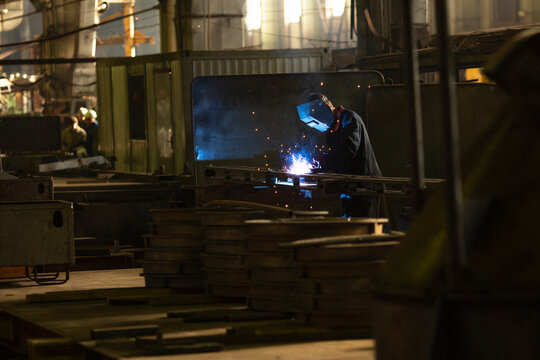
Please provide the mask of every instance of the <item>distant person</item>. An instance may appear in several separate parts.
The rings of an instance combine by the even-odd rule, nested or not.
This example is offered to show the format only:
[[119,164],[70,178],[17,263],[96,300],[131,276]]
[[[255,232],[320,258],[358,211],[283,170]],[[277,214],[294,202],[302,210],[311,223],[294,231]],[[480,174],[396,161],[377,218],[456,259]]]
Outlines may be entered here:
[[77,118],[79,122],[79,124],[82,124],[82,122],[88,111],[89,110],[85,107],[80,107],[77,112],[76,115]]
[[61,136],[61,140],[62,150],[67,153],[73,153],[78,156],[82,156],[86,155],[86,150],[83,146],[87,136],[86,131],[79,126],[77,117],[71,116],[68,120],[68,127],[63,130]]
[[97,114],[95,110],[89,109],[91,110],[87,110],[83,117],[83,119],[81,123],[81,127],[86,131],[86,139],[84,145],[88,155],[94,155],[94,149],[96,145],[94,142],[97,134],[97,130],[99,126],[97,119]]
[[[319,166],[321,171],[368,176],[381,177],[382,175],[375,157],[366,128],[360,116],[355,112],[340,106],[336,108],[326,96],[320,93],[311,93],[307,99],[307,103],[298,106],[298,112],[301,119],[309,126],[327,134],[328,150],[320,160]],[[345,215],[350,216],[373,217],[377,216],[378,210],[378,199],[374,197],[354,196],[355,197],[342,196]],[[376,189],[371,185],[365,185],[369,188]]]

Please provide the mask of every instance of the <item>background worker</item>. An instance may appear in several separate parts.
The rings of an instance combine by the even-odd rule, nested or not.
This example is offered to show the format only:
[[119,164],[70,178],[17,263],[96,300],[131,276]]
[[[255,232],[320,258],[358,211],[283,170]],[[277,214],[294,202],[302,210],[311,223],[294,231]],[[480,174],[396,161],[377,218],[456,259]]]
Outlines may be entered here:
[[84,146],[88,154],[89,155],[93,155],[95,146],[94,142],[99,124],[97,120],[97,114],[95,110],[90,109],[86,111],[86,112],[83,116],[82,121],[80,125],[86,132],[86,139],[84,143]]
[[76,116],[71,116],[68,120],[68,126],[62,131],[61,136],[61,140],[62,150],[67,153],[74,153],[78,156],[82,156],[86,155],[86,150],[83,145],[86,139],[86,134],[85,130],[78,126],[78,120]]
[[[336,108],[326,96],[320,93],[312,93],[307,97],[308,102],[297,107],[300,117],[307,125],[325,133],[327,139],[328,151],[319,160],[320,171],[380,177],[382,176],[373,151],[366,128],[361,118],[356,112],[346,109],[341,105]],[[347,216],[374,217],[378,216],[378,201],[377,197],[356,196],[352,197],[342,196],[344,211]],[[371,190],[377,187],[367,185]]]

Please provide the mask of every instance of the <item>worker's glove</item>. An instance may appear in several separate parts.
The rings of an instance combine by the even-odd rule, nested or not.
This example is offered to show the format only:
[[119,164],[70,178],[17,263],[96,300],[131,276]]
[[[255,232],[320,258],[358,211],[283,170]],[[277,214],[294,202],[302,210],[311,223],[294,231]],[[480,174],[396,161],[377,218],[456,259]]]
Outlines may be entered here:
[[327,154],[325,153],[321,153],[312,159],[312,173],[318,173],[327,172],[327,167],[328,169],[327,162]]

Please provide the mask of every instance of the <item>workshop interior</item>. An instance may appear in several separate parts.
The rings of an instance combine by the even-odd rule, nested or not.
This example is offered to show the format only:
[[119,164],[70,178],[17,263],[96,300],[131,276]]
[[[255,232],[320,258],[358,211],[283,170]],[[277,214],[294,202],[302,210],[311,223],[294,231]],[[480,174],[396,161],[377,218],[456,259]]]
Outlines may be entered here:
[[378,359],[540,359],[540,245],[538,228],[540,169],[540,2],[521,0],[159,0],[0,0],[0,358],[8,360],[215,359]]

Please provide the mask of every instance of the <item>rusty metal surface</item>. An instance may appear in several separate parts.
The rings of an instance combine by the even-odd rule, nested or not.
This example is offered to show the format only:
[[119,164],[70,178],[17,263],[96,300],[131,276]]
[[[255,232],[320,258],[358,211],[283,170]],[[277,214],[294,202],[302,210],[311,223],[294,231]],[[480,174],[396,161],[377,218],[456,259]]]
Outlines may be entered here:
[[242,270],[228,270],[224,269],[204,268],[205,277],[205,281],[210,284],[223,284],[242,285],[247,286],[248,276],[248,272],[246,269]]
[[296,265],[292,251],[285,251],[287,250],[279,252],[258,252],[258,253],[250,251],[244,256],[244,262],[246,266],[250,269],[255,268],[288,268],[292,267]]
[[143,274],[145,278],[145,283],[146,287],[155,288],[175,288],[190,289],[196,292],[201,292],[204,287],[202,276],[202,274],[198,275],[193,274],[185,275],[165,275]]
[[357,295],[355,294],[350,294],[346,296],[324,295],[309,296],[311,295],[297,295],[299,299],[299,306],[302,306],[302,311],[317,312],[333,312],[337,310],[345,312],[352,312],[363,309],[369,309],[371,305],[371,296],[364,294]]
[[298,279],[297,282],[299,294],[324,295],[342,295],[357,294],[355,295],[364,294],[368,294],[370,291],[369,284],[370,286],[370,279],[366,278],[354,278],[352,279]]
[[166,208],[162,209],[149,209],[153,216],[154,221],[158,223],[177,222],[183,222],[200,223],[200,214],[198,213],[196,208]]
[[349,261],[375,260],[384,259],[398,243],[393,241],[391,242],[384,242],[361,244],[346,244],[315,247],[308,247],[295,249],[295,260],[302,262],[318,262]]
[[203,249],[203,241],[198,237],[185,237],[173,235],[143,235],[145,242],[145,246],[148,248],[196,248]]
[[380,268],[384,261],[380,260],[378,261],[355,262],[327,263],[321,262],[304,264],[302,268],[304,278],[317,279],[336,279],[359,278],[374,276]]
[[[328,310],[342,307],[348,309],[359,298],[358,294],[351,293],[350,300],[319,294],[314,290],[311,295],[300,296],[297,280],[302,278],[327,279],[364,278],[374,273],[380,266],[379,260],[385,253],[376,246],[372,249],[361,244],[340,244],[330,249],[328,257],[325,256],[326,247],[321,246],[295,249],[291,247],[280,247],[279,244],[317,237],[361,235],[382,232],[382,225],[387,219],[362,219],[324,218],[322,219],[299,219],[255,220],[245,221],[251,227],[251,236],[247,241],[247,252],[244,257],[244,262],[250,273],[250,289],[249,300],[258,310],[277,311],[276,307],[281,306],[280,311],[313,311]],[[295,251],[300,251],[303,256],[321,261],[311,263],[302,263],[295,259]],[[389,248],[384,243],[380,248]],[[374,258],[376,266],[371,263]],[[272,302],[284,303],[278,305]]]
[[243,240],[249,238],[249,228],[243,225],[235,226],[208,226],[203,226],[204,236],[206,240],[217,241],[230,241]]
[[203,236],[201,225],[190,223],[191,222],[181,223],[174,222],[160,223],[153,222],[149,223],[151,230],[152,235],[170,235],[190,237],[194,237],[199,238]]
[[301,273],[301,269],[297,267],[281,268],[255,268],[249,269],[250,280],[254,282],[267,282],[272,281],[276,282],[289,281],[292,279],[295,279],[299,277]]
[[304,324],[318,326],[323,326],[329,328],[361,328],[366,329],[364,333],[366,337],[372,337],[372,332],[371,324],[372,326],[371,314],[368,309],[361,311],[357,310],[353,312],[340,312],[337,308],[336,311],[320,313],[314,312],[297,312],[296,317],[297,321]]
[[257,237],[246,239],[246,247],[247,251],[254,252],[274,252],[283,251],[283,249],[280,249],[279,244],[288,241],[294,241],[290,239],[286,239],[281,237],[277,237],[269,236],[268,238],[257,236]]
[[204,246],[206,253],[211,254],[236,255],[245,254],[246,248],[245,241],[204,241]]
[[5,180],[0,180],[0,201],[18,201],[47,200],[54,200],[53,182],[51,177],[31,177],[29,178],[21,178]]
[[144,274],[154,274],[158,275],[165,274],[169,275],[182,274],[198,274],[202,273],[201,263],[197,262],[189,262],[167,261],[159,261],[145,260],[141,262]]
[[244,221],[251,219],[264,218],[266,214],[262,211],[246,210],[216,209],[213,209],[209,208],[209,209],[200,210],[199,213],[201,216],[202,225],[206,226],[225,226],[244,225]]
[[202,263],[205,268],[226,269],[245,269],[244,261],[242,256],[238,255],[218,255],[202,253],[201,255]]
[[249,288],[247,285],[237,284],[226,284],[206,283],[207,293],[212,294],[218,296],[238,298],[243,298],[247,297],[249,292]]
[[288,282],[264,282],[250,283],[249,292],[250,297],[282,297],[297,296],[298,291],[296,281],[290,281]]
[[294,312],[298,311],[298,301],[293,297],[260,297],[250,296],[248,299],[249,307],[256,310],[267,311],[290,312]]
[[196,261],[200,260],[200,252],[191,248],[182,249],[180,248],[146,248],[145,251],[145,260],[162,261]]
[[281,237],[286,240],[295,240],[326,236],[351,235],[378,233],[382,233],[382,224],[387,222],[387,219],[364,218],[363,219],[339,218],[327,218],[319,219],[302,218],[298,219],[260,220],[249,220],[245,222],[251,227],[251,239],[259,238],[266,239],[270,237]]

